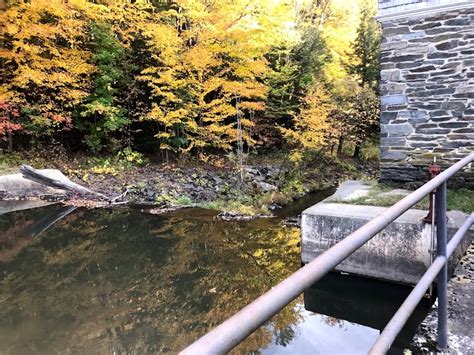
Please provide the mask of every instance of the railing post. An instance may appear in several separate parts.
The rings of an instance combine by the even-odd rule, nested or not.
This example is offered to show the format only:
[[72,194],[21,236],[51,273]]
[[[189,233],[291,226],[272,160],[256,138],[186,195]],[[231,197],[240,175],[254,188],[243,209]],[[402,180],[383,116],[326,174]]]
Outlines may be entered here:
[[[447,261],[440,271],[437,278],[438,304],[438,346],[440,350],[444,350],[448,348],[447,339]],[[447,238],[446,215],[446,182],[444,182],[436,189],[436,201],[435,199],[437,234],[437,256],[447,256]]]

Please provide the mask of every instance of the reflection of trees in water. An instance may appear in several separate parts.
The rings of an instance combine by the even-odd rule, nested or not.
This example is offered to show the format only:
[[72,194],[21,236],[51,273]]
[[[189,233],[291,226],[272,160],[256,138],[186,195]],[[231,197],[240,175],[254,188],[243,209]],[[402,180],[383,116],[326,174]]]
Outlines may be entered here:
[[346,326],[346,321],[333,317],[325,315],[322,315],[322,320],[328,325],[332,327],[337,326],[340,328],[345,328]]
[[[27,352],[151,352],[178,351],[229,317],[299,267],[299,230],[279,227],[276,221],[257,221],[250,223],[224,223],[213,219],[212,215],[193,210],[176,213],[167,218],[143,215],[134,212],[103,210],[90,212],[78,211],[68,218],[68,223],[59,223],[45,233],[40,241],[9,262],[0,264],[0,287],[2,291],[0,314],[0,351]],[[261,328],[234,351],[238,353],[258,350],[270,343],[273,336],[280,345],[288,344],[295,334],[291,326],[299,321],[299,315],[291,304],[271,320],[271,326]]]
[[40,236],[45,231],[50,227],[72,212],[74,207],[51,206],[46,208],[31,210],[24,210],[19,212],[0,215],[0,262],[7,262],[12,260],[26,247],[37,242],[36,238]]

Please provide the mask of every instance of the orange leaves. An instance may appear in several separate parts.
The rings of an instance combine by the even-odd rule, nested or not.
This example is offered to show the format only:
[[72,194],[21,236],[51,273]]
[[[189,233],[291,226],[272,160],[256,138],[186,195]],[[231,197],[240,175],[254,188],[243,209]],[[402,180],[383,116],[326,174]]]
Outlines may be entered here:
[[15,107],[5,102],[0,102],[0,140],[7,140],[7,135],[10,133],[21,130],[24,127],[19,123],[18,119],[20,115],[19,110]]

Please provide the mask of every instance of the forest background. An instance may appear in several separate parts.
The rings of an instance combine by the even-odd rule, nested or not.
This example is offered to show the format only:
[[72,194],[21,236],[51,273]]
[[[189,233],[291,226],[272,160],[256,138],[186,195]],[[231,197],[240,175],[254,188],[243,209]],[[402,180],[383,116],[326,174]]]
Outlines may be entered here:
[[348,145],[358,157],[363,143],[377,136],[378,128],[378,58],[379,30],[373,18],[375,1],[323,0],[178,0],[173,1],[143,0],[128,1],[46,0],[10,1],[5,4],[1,14],[2,32],[0,56],[2,67],[0,91],[0,137],[3,153],[36,149],[61,149],[67,152],[85,152],[90,155],[113,156],[139,163],[145,160],[143,154],[157,156],[166,161],[190,156],[206,160],[215,155],[232,154],[240,156],[282,148],[291,152],[291,160],[298,161],[306,151],[322,150],[340,153]]

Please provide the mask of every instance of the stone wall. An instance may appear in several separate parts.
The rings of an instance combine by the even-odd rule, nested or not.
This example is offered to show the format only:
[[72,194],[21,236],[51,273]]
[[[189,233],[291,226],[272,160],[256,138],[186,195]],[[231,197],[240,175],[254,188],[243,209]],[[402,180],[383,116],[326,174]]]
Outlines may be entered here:
[[[408,17],[394,18],[381,21],[383,32],[381,53],[381,180],[422,181],[427,179],[426,166],[435,156],[442,165],[450,165],[474,150],[474,2],[471,7],[449,11],[437,14],[412,14]],[[474,186],[474,173],[470,169],[457,176],[458,184]]]

